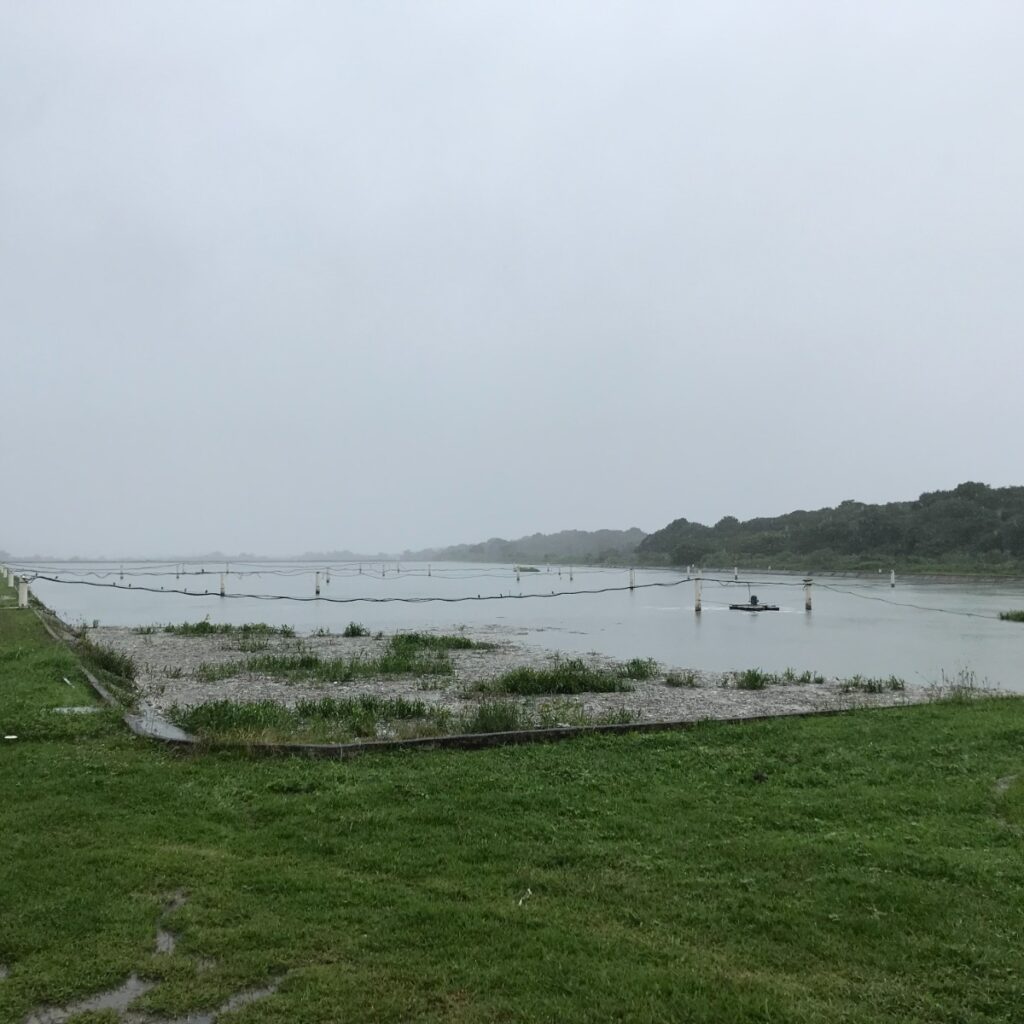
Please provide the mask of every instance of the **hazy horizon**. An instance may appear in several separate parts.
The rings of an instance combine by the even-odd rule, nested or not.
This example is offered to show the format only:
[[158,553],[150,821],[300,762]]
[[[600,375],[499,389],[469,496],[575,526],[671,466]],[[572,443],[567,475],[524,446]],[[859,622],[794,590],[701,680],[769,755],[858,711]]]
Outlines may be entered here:
[[1024,352],[1018,336],[1024,313],[1023,139],[1015,129],[1024,81],[1024,7],[1009,2],[824,5],[796,2],[398,4],[57,2],[44,0],[7,9],[0,45],[0,335],[3,339],[0,550],[82,557],[198,552],[402,551],[573,529],[659,529],[678,517],[706,523],[858,502],[900,502],[971,479],[1001,486],[1023,483],[1016,445]]
[[[625,527],[607,526],[584,531],[570,526],[557,530],[516,533],[503,537],[493,534],[465,539],[444,544],[430,544],[415,548],[407,546],[392,549],[362,550],[342,545],[324,548],[289,551],[262,551],[222,550],[217,548],[199,549],[190,552],[174,551],[141,553],[117,552],[111,554],[104,552],[85,554],[36,551],[32,552],[3,552],[13,557],[32,558],[51,558],[55,560],[86,561],[201,560],[208,557],[242,560],[248,558],[262,560],[315,558],[327,554],[338,554],[366,560],[418,555],[425,552],[486,543],[493,540],[517,541],[540,535],[555,535],[565,532],[581,532],[592,533],[606,530],[625,533],[637,529],[646,535],[656,532],[674,520],[667,521],[649,529],[634,525]],[[838,503],[813,509],[796,507],[768,515],[757,513],[743,519],[771,518],[793,512],[834,508]],[[892,503],[916,501],[920,495],[892,499]],[[930,490],[951,491],[956,485]],[[715,526],[714,521],[702,525]],[[887,504],[891,502],[881,502],[868,504]],[[673,518],[691,518],[684,515]],[[1002,486],[1024,486],[1012,484]]]

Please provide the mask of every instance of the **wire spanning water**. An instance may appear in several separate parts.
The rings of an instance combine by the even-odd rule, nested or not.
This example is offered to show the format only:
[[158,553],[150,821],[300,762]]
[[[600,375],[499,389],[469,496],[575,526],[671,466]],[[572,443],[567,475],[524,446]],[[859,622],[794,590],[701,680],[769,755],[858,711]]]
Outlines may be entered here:
[[[801,580],[792,576],[742,572],[739,584],[728,574],[708,574],[702,583],[702,615],[694,615],[694,583],[683,573],[636,569],[637,590],[629,590],[629,570],[565,566],[518,573],[513,566],[444,564],[348,563],[335,565],[283,563],[75,563],[23,564],[18,571],[39,576],[31,585],[40,599],[68,621],[99,621],[106,625],[146,625],[199,619],[237,623],[257,621],[294,625],[298,630],[339,629],[353,619],[376,631],[418,628],[499,627],[521,641],[569,653],[594,651],[620,658],[648,656],[669,664],[716,670],[758,667],[773,671],[811,669],[830,675],[897,675],[920,685],[972,671],[977,680],[1024,692],[1024,625],[997,620],[999,611],[1024,607],[1024,584],[898,582],[891,590],[887,576],[878,579],[826,577],[815,580],[812,614],[805,613]],[[751,593],[782,610],[753,614],[728,610],[728,604],[746,600]],[[219,597],[220,574],[224,571],[227,597]],[[321,601],[315,600],[316,575],[319,571]]]

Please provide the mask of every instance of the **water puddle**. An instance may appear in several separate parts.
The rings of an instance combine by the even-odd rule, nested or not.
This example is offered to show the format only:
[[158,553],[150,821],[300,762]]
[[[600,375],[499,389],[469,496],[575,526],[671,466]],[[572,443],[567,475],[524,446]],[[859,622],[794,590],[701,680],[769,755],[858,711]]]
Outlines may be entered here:
[[[152,1018],[140,1018],[137,1024],[215,1024],[222,1015],[230,1013],[238,1009],[266,998],[274,994],[278,989],[281,979],[276,979],[264,987],[245,990],[231,997],[217,1009],[208,1013],[193,1013],[183,1018],[176,1018],[172,1020]],[[128,1019],[124,1024],[136,1024],[135,1019]]]
[[133,973],[121,986],[60,1008],[52,1008],[39,1011],[26,1018],[24,1024],[61,1024],[76,1015],[91,1011],[113,1010],[122,1016],[132,1002],[153,988],[155,983],[142,980]]
[[274,979],[266,986],[244,990],[232,996],[215,1010],[206,1012],[193,1012],[184,1017],[166,1018],[128,1010],[130,1005],[138,998],[154,988],[156,983],[142,980],[133,974],[124,984],[119,987],[59,1008],[51,1008],[38,1011],[25,1019],[24,1024],[63,1024],[77,1015],[92,1011],[114,1010],[121,1024],[216,1024],[221,1016],[266,998],[277,992],[281,979]]
[[0,964],[0,981],[4,980],[9,977],[9,971],[8,967],[4,964]]
[[152,712],[148,712],[141,715],[126,715],[126,720],[138,730],[140,734],[157,739],[189,742],[192,738],[188,733]]
[[[266,998],[277,992],[282,978],[273,979],[266,986],[244,990],[229,997],[220,1007],[211,1011],[190,1013],[184,1017],[167,1018],[130,1010],[131,1004],[156,986],[156,982],[144,980],[133,974],[120,986],[61,1007],[44,1008],[29,1015],[22,1024],[63,1024],[78,1015],[89,1012],[114,1011],[120,1024],[216,1024],[221,1016]],[[177,935],[163,927],[158,927],[155,936],[156,954],[167,955],[174,953],[177,943]],[[188,897],[182,889],[173,893],[162,909],[162,917],[177,911],[186,904]],[[212,969],[216,964],[212,959],[204,958],[196,962],[196,973]],[[8,968],[0,963],[0,981],[8,976]]]
[[97,706],[65,706],[63,707],[56,707],[53,709],[54,713],[67,715],[88,714],[98,713],[103,709]]

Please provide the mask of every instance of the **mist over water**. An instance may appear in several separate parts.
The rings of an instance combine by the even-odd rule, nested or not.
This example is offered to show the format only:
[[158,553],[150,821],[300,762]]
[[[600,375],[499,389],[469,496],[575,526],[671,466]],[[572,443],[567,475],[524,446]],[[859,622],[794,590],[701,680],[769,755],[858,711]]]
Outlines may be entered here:
[[[629,569],[542,567],[540,572],[519,574],[511,565],[369,563],[334,566],[292,563],[233,565],[225,575],[226,598],[218,596],[223,563],[190,563],[178,579],[178,565],[122,564],[105,563],[35,566],[34,571],[63,581],[34,580],[32,591],[66,621],[136,626],[203,620],[238,624],[257,621],[294,626],[300,633],[322,628],[339,631],[355,620],[373,631],[495,629],[516,641],[568,654],[594,651],[617,658],[652,657],[666,665],[707,670],[732,670],[756,667],[775,672],[813,670],[829,676],[901,676],[908,684],[925,685],[972,672],[975,680],[1024,693],[1024,625],[997,620],[999,611],[1024,607],[1024,583],[942,583],[898,581],[894,590],[886,578],[823,577],[814,582],[812,613],[805,613],[802,581],[796,576],[741,572],[739,584],[728,574],[709,574],[703,579],[702,614],[694,614],[694,584],[682,572],[636,569],[637,590],[629,591]],[[728,610],[728,604],[746,601],[751,593],[781,610],[754,614]],[[316,572],[320,573],[321,599],[315,600]],[[187,588],[189,595],[167,592]]]

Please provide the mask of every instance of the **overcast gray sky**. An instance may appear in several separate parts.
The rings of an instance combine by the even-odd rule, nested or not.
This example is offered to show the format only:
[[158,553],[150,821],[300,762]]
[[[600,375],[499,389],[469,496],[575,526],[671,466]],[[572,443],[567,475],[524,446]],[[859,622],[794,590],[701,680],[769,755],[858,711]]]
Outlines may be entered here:
[[1021,427],[1024,248],[1024,4],[1008,2],[418,2],[5,2],[0,3],[0,489],[0,549],[73,554],[401,549],[568,528],[660,527],[677,516],[708,522],[860,500],[900,500],[966,480],[1024,484]]

